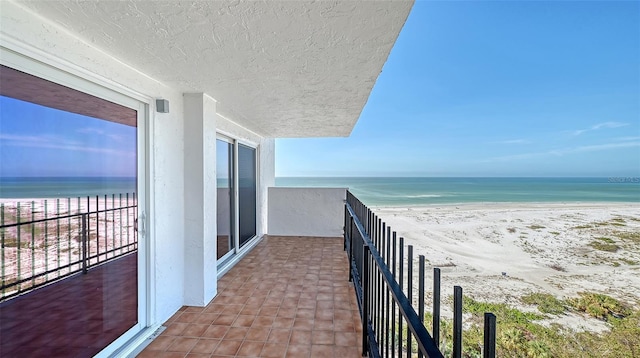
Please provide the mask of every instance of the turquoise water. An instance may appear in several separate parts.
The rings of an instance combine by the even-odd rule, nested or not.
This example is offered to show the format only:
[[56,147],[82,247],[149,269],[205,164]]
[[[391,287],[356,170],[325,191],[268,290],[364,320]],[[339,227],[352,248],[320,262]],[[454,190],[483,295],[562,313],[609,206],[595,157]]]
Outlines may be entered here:
[[276,179],[276,185],[283,187],[347,187],[364,203],[371,206],[411,206],[435,204],[484,202],[640,202],[640,178],[635,177],[611,178],[405,178],[293,178],[281,177]]
[[[347,187],[366,204],[376,206],[410,206],[434,204],[488,202],[640,202],[640,178],[289,178],[281,177],[276,179],[276,186],[311,187]],[[42,198],[87,196],[136,192],[135,178],[15,178],[1,177],[0,182],[0,198]]]
[[79,197],[100,195],[123,194],[136,192],[136,178],[93,177],[0,177],[0,198],[40,198]]

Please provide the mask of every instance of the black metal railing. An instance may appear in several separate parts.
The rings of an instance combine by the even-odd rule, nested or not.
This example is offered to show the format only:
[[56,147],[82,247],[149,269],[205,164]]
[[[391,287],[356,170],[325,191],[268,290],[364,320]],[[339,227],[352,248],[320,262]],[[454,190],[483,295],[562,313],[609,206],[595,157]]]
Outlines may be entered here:
[[137,218],[137,195],[128,193],[101,197],[72,198],[6,202],[0,203],[0,268],[1,272],[0,293],[0,302],[49,283],[79,272],[86,273],[89,268],[137,250],[138,239],[135,226]]
[[[344,246],[349,258],[349,279],[353,281],[362,319],[362,353],[371,357],[444,357],[440,347],[440,268],[434,268],[432,320],[432,337],[425,326],[425,257],[419,254],[417,265],[417,288],[418,298],[414,300],[414,254],[412,245],[405,246],[403,239],[351,193],[347,190],[347,198],[345,206]],[[452,357],[462,358],[462,287],[454,286]],[[485,313],[483,358],[495,357],[495,335],[496,323],[494,314]]]

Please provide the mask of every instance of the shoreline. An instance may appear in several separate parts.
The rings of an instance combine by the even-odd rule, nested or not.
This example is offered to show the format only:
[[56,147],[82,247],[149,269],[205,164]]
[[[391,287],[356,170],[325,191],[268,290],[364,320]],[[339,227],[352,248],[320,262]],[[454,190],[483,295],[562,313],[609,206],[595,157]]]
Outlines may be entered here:
[[[441,267],[443,297],[448,296],[453,285],[462,286],[466,295],[478,300],[499,303],[506,303],[516,308],[535,312],[536,308],[522,302],[520,297],[533,292],[548,293],[560,298],[576,297],[580,291],[596,292],[609,295],[632,306],[640,307],[640,205],[633,203],[589,202],[553,203],[494,203],[486,203],[434,205],[410,207],[371,207],[372,211],[390,227],[405,239],[405,245],[414,245],[414,256],[425,255],[428,268]],[[608,329],[607,323],[578,314],[573,313],[550,318],[545,323],[557,323],[575,330],[604,331]],[[428,273],[427,282],[431,279]]]
[[528,201],[516,202],[512,201],[506,202],[486,201],[484,202],[470,202],[448,203],[417,204],[409,205],[366,205],[373,210],[393,210],[424,209],[443,208],[448,209],[456,207],[462,207],[466,208],[473,207],[491,208],[508,207],[555,207],[574,207],[578,208],[583,207],[602,207],[611,206],[636,207],[640,209],[640,201],[547,201]]

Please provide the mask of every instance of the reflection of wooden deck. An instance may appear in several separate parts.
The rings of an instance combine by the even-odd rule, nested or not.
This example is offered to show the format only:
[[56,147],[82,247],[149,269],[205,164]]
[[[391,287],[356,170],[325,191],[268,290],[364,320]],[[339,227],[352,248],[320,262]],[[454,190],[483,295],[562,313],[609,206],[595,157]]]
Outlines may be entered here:
[[79,274],[7,301],[0,304],[0,357],[91,357],[125,332],[137,322],[137,255],[131,254],[91,269],[86,275]]

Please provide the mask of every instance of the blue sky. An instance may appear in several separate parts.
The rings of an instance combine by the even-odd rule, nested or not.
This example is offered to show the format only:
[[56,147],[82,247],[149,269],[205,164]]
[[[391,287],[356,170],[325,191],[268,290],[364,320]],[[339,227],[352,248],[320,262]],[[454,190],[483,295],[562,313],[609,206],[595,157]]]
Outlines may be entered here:
[[136,173],[136,128],[50,108],[6,97],[0,95],[0,176],[11,177],[19,176],[23,177],[44,176],[134,177]]
[[350,138],[280,139],[276,140],[276,176],[640,176],[640,2],[588,1],[475,1],[417,1],[375,86]]

